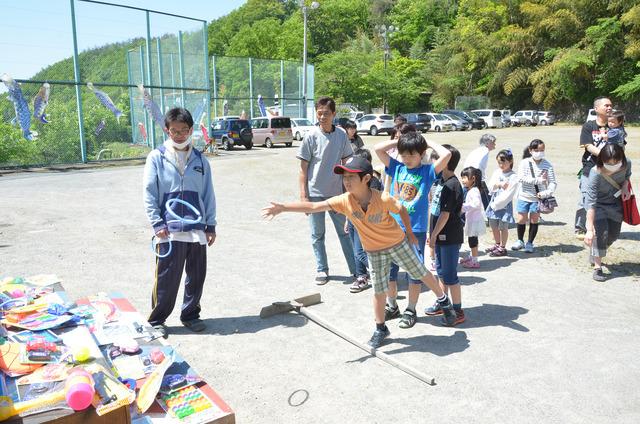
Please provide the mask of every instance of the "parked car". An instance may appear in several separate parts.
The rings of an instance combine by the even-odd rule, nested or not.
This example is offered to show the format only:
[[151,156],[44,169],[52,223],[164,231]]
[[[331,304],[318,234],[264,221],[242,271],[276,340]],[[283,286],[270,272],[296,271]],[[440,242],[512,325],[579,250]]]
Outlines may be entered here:
[[452,130],[455,131],[462,130],[460,131],[465,131],[471,129],[471,125],[465,120],[455,115],[451,114],[447,114],[443,113],[443,115],[450,119],[452,123]]
[[276,143],[283,143],[288,147],[292,146],[292,128],[291,119],[288,117],[283,117],[277,116],[275,117],[260,117],[252,119],[251,123],[254,139],[254,144],[263,145],[271,149]]
[[501,119],[503,128],[510,127],[512,126],[511,111],[509,110],[501,110]]
[[487,128],[502,128],[502,113],[500,110],[490,109],[480,109],[471,111],[477,115],[477,116],[484,120]]
[[248,150],[253,147],[253,134],[249,120],[233,119],[222,119],[212,123],[209,137],[214,140],[215,143],[222,146],[225,150],[232,150],[235,145],[242,145]]
[[449,118],[444,115],[437,113],[425,113],[431,120],[432,129],[437,132],[446,131],[452,131],[452,122]]
[[513,115],[512,121],[515,126],[519,126],[523,125],[528,126],[536,126],[538,123],[538,112],[534,110],[524,110],[518,111]]
[[307,119],[303,118],[291,118],[291,127],[293,135],[294,140],[302,140],[307,133],[315,127],[312,122]]
[[445,109],[442,113],[450,116],[454,116],[461,119],[465,121],[470,124],[470,129],[476,128],[477,129],[483,129],[486,125],[484,121],[472,112],[468,112],[460,110],[450,109]]
[[554,125],[556,121],[556,116],[553,112],[545,111],[538,111],[537,115],[539,124],[544,126],[549,125]]
[[356,121],[357,127],[357,132],[365,132],[373,136],[374,136],[381,132],[386,132],[388,135],[394,127],[393,116],[386,114],[367,114],[361,118]]
[[431,121],[428,115],[423,113],[408,113],[403,115],[407,118],[407,123],[414,125],[417,131],[424,133],[428,131],[431,127]]
[[595,109],[589,109],[587,116],[586,122],[592,121],[596,120],[597,115],[595,111]]

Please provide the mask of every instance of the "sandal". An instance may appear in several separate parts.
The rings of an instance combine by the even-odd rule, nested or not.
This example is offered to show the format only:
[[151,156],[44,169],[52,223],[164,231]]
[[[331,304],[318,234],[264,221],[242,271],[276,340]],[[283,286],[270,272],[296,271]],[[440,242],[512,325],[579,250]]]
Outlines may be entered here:
[[399,327],[404,329],[413,327],[416,324],[417,320],[416,312],[409,309],[406,309],[403,314],[402,317],[399,322]]

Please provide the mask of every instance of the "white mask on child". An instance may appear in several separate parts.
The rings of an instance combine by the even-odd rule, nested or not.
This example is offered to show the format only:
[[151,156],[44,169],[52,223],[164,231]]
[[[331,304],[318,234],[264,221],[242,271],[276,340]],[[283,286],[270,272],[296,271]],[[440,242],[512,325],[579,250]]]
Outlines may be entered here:
[[188,147],[191,143],[191,137],[187,138],[184,142],[181,143],[178,143],[171,138],[169,138],[170,143],[174,149],[184,149]]
[[545,154],[545,152],[543,151],[535,151],[531,153],[533,159],[537,161],[538,161],[544,158]]
[[614,172],[618,171],[621,167],[622,166],[622,162],[612,165],[605,163],[603,164],[606,170],[613,173]]

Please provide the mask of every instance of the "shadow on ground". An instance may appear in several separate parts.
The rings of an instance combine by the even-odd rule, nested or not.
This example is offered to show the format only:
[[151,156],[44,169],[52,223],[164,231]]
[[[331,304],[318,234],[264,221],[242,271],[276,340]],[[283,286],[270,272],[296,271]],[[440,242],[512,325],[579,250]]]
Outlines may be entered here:
[[[500,257],[502,258],[490,259],[481,261],[481,267],[476,271],[492,271],[507,266],[513,262],[517,261],[518,259],[514,257]],[[460,266],[459,271],[475,271],[475,270],[463,268],[464,267]]]
[[308,320],[304,317],[295,313],[285,313],[262,319],[257,315],[233,317],[209,318],[203,320],[207,327],[202,333],[195,333],[182,326],[175,326],[169,327],[169,334],[184,335],[193,335],[208,334],[225,335],[255,333],[267,329],[278,326],[293,327],[301,327],[306,325]]
[[640,232],[621,232],[619,238],[621,240],[633,240],[640,241]]
[[[492,304],[482,304],[484,305],[468,308],[463,308],[465,313],[466,321],[456,326],[456,328],[466,329],[471,328],[491,327],[500,326],[523,332],[529,332],[528,328],[516,322],[521,315],[528,313],[528,309],[517,306],[511,306]],[[427,317],[418,319],[423,322],[440,326],[442,317]]]

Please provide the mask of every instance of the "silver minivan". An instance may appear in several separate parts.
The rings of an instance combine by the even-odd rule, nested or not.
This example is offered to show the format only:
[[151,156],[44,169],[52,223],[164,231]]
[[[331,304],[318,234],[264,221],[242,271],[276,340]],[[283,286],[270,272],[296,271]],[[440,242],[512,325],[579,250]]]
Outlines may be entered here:
[[485,121],[487,127],[492,128],[503,128],[502,117],[502,113],[500,110],[490,109],[480,109],[478,110],[472,110],[472,112]]
[[538,123],[538,111],[532,110],[522,110],[516,112],[512,117],[512,121],[513,125],[518,126],[524,125],[527,126],[536,126]]
[[263,145],[270,149],[275,143],[283,143],[288,147],[292,146],[292,136],[291,121],[289,117],[283,117],[277,116],[275,117],[259,117],[251,120],[251,124],[253,136],[253,145]]

